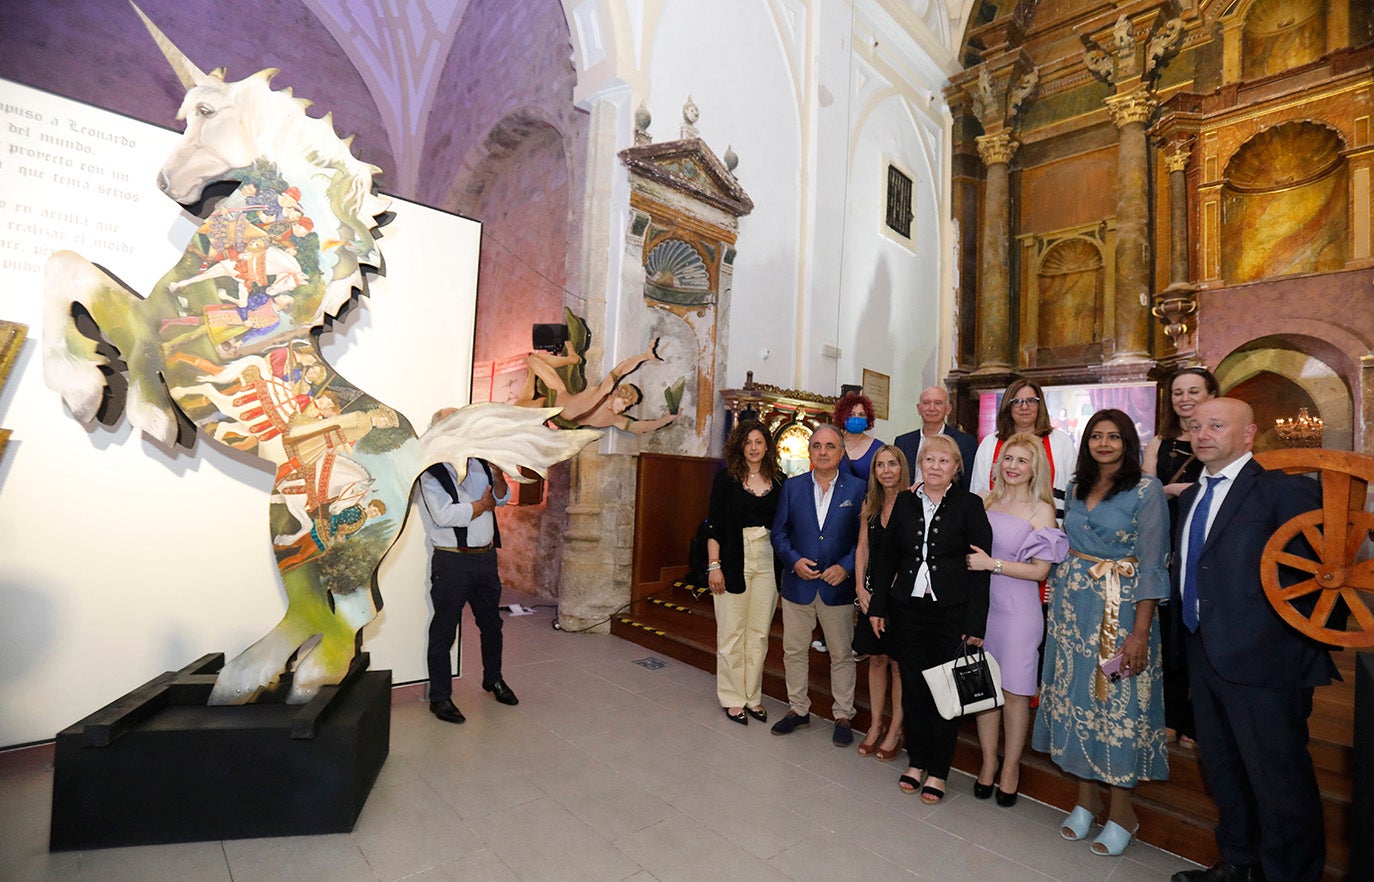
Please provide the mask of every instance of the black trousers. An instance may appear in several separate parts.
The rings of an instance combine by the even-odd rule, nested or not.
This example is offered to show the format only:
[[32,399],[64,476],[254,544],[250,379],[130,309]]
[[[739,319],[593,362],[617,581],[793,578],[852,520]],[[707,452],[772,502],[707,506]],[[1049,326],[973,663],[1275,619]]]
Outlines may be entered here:
[[1222,860],[1241,866],[1260,865],[1266,879],[1288,882],[1320,882],[1326,858],[1321,800],[1308,746],[1308,722],[1313,700],[1313,688],[1269,688],[1226,682],[1212,667],[1205,654],[1202,635],[1183,629],[1203,773],[1220,815],[1215,835]]
[[965,610],[963,605],[941,608],[933,600],[912,598],[904,603],[892,603],[888,624],[892,631],[890,644],[895,645],[903,691],[904,730],[911,767],[927,771],[929,776],[944,779],[948,777],[956,746],[959,722],[947,720],[940,716],[922,673],[925,669],[954,659],[959,654]]
[[501,667],[503,640],[502,630],[503,624],[499,609],[501,591],[496,550],[478,554],[468,554],[440,551],[432,553],[430,593],[434,615],[429,626],[427,656],[429,678],[429,702],[451,698],[453,673],[450,656],[464,605],[469,604],[480,635],[484,686],[502,679]]

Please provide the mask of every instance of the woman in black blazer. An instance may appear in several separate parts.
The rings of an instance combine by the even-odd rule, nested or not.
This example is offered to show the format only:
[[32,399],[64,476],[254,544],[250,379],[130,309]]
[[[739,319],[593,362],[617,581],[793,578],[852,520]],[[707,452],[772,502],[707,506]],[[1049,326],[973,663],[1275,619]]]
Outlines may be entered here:
[[762,670],[778,594],[770,531],[780,498],[783,476],[772,437],[761,423],[747,419],[733,429],[725,444],[725,466],[714,479],[708,510],[708,584],[713,594],[717,629],[717,695],[726,716],[735,722],[747,725],[749,716],[766,723],[767,713],[762,703]]
[[965,637],[971,645],[982,645],[989,602],[989,572],[970,572],[965,562],[971,546],[990,547],[992,532],[981,498],[954,483],[963,463],[957,444],[948,435],[927,438],[918,459],[923,482],[912,491],[902,493],[895,502],[884,545],[873,559],[873,596],[868,610],[874,633],[892,632],[902,680],[906,740],[911,766],[898,780],[903,792],[920,792],[923,803],[934,805],[942,799],[956,744],[958,723],[941,718],[921,672],[955,658]]

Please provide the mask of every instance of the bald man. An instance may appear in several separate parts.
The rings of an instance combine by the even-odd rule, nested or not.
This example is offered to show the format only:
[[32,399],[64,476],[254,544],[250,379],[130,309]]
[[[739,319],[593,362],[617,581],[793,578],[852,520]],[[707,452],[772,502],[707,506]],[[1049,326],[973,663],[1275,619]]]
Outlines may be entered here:
[[970,485],[970,469],[977,451],[977,441],[973,436],[953,428],[946,422],[952,410],[949,394],[942,386],[931,386],[922,391],[917,404],[917,410],[923,422],[920,429],[899,435],[893,443],[905,454],[915,482],[920,449],[926,438],[941,434],[947,435],[954,439],[961,453],[964,465],[958,478],[958,484],[967,491]]
[[[1205,468],[1200,482],[1180,494],[1171,607],[1176,634],[1183,635],[1204,775],[1220,814],[1215,836],[1222,861],[1208,869],[1175,873],[1173,882],[1319,882],[1326,856],[1321,802],[1307,742],[1314,687],[1329,683],[1337,673],[1327,650],[1286,624],[1268,602],[1260,585],[1263,546],[1284,523],[1321,505],[1320,487],[1310,479],[1262,469],[1251,456],[1256,430],[1252,409],[1239,399],[1219,398],[1199,404],[1190,420],[1194,452]],[[1286,550],[1312,560],[1312,551],[1300,540]],[[1311,576],[1291,570],[1280,575],[1286,585]]]

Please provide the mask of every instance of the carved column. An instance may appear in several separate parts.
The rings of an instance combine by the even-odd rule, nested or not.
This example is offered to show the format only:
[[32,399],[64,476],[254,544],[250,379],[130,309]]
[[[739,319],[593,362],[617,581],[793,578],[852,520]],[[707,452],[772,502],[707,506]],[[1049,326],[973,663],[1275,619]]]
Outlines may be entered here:
[[982,234],[980,244],[980,282],[977,295],[976,342],[977,370],[981,372],[1003,371],[1011,368],[1011,304],[1008,267],[1009,247],[1009,164],[1019,144],[1006,130],[976,138],[977,148],[987,170],[982,205]]
[[1169,173],[1170,193],[1170,287],[1187,284],[1189,273],[1187,196],[1186,174],[1191,152],[1191,138],[1170,143],[1164,154],[1166,169]]
[[982,232],[979,249],[980,275],[976,304],[976,372],[995,373],[1009,370],[1013,364],[1010,276],[1008,271],[1010,231],[1009,164],[1019,144],[1012,136],[1021,107],[1038,85],[1038,72],[1023,53],[1017,51],[980,66],[976,82],[970,94],[973,111],[986,133],[975,140],[979,154],[986,168],[985,186],[981,208]]
[[1174,139],[1164,150],[1165,165],[1169,173],[1170,193],[1170,283],[1164,291],[1157,293],[1152,313],[1165,324],[1165,331],[1175,352],[1181,354],[1195,352],[1189,336],[1190,327],[1187,320],[1197,309],[1196,294],[1197,288],[1188,281],[1190,272],[1186,172],[1191,156],[1192,138]]
[[1150,87],[1163,65],[1177,53],[1185,33],[1181,18],[1169,18],[1161,8],[1148,28],[1143,48],[1135,23],[1125,14],[1119,16],[1109,32],[1095,38],[1079,33],[1085,47],[1084,63],[1092,74],[1116,89],[1104,102],[1119,133],[1118,172],[1116,198],[1117,221],[1115,255],[1114,325],[1115,351],[1109,362],[1128,372],[1149,361],[1151,242],[1148,227],[1149,182],[1147,160],[1146,125],[1157,106]]
[[1145,126],[1156,105],[1143,84],[1128,91],[1107,97],[1105,103],[1119,132],[1120,142],[1118,157],[1116,200],[1117,230],[1115,257],[1115,328],[1116,350],[1110,361],[1139,361],[1149,358],[1148,338],[1150,309],[1150,244],[1148,234],[1149,181],[1147,163]]

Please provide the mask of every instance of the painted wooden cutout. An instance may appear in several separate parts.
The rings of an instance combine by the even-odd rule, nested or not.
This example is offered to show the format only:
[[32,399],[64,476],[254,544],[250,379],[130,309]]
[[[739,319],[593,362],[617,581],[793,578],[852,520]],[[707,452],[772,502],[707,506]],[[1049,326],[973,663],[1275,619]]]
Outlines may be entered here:
[[[414,481],[430,463],[451,461],[462,477],[468,457],[484,458],[517,480],[521,465],[540,474],[599,436],[595,431],[554,431],[544,426],[558,411],[487,403],[461,408],[418,437],[407,418],[341,377],[321,355],[317,331],[367,284],[362,269],[381,266],[373,230],[388,201],[372,192],[373,167],[354,158],[328,118],[307,117],[304,102],[270,87],[271,69],[231,83],[221,70],[203,73],[138,11],[187,91],[178,116],[186,120],[186,132],[159,174],[158,185],[167,196],[183,204],[196,203],[211,182],[236,182],[233,192],[215,206],[178,261],[145,299],[73,251],[56,252],[46,264],[43,342],[45,379],[83,423],[122,406],[131,423],[165,445],[194,442],[192,428],[267,461],[277,469],[270,505],[271,535],[289,604],[275,628],[222,668],[209,703],[238,704],[273,697],[304,704],[323,686],[339,682],[356,654],[361,629],[377,615],[376,569],[400,532]],[[122,402],[116,385],[107,388],[106,373],[128,377]],[[211,524],[213,499],[199,516]]]

